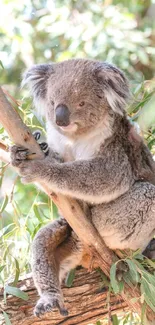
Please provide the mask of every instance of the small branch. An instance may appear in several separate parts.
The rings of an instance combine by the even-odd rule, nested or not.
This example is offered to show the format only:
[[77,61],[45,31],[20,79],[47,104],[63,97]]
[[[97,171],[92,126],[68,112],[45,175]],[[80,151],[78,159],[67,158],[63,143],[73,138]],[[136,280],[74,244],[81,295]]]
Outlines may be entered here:
[[[110,269],[111,264],[118,259],[116,255],[108,248],[106,246],[103,240],[93,225],[90,221],[85,215],[78,203],[74,199],[63,196],[63,195],[51,193],[51,191],[45,183],[40,183],[43,189],[54,202],[58,207],[61,210],[62,214],[83,243],[84,243],[89,254],[95,256],[95,260],[105,274],[109,277]],[[39,146],[35,140],[27,126],[23,123],[20,117],[14,109],[13,109],[3,93],[2,89],[0,87],[0,122],[4,127],[8,133],[11,139],[16,145],[23,146],[29,149],[31,153],[35,153],[35,158],[43,158],[43,154],[41,151]],[[132,298],[140,296],[140,292],[138,288],[131,289],[126,283],[125,286],[125,291],[121,294],[123,298],[127,303],[130,308],[136,312],[141,313],[141,305],[140,301],[133,303],[131,299]],[[150,309],[148,315],[150,319],[153,319],[155,315]]]
[[3,151],[8,151],[8,149],[6,145],[2,142],[0,142],[0,149],[5,150]]
[[0,161],[4,162],[5,163],[9,163],[10,161],[10,153],[0,148]]

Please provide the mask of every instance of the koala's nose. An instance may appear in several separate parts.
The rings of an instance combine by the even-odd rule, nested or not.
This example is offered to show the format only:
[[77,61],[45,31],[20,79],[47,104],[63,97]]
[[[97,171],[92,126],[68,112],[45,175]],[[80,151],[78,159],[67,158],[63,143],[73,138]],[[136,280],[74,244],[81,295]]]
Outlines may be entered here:
[[68,126],[70,124],[69,115],[70,117],[70,112],[67,106],[63,104],[59,105],[56,108],[55,112],[56,124],[60,126]]

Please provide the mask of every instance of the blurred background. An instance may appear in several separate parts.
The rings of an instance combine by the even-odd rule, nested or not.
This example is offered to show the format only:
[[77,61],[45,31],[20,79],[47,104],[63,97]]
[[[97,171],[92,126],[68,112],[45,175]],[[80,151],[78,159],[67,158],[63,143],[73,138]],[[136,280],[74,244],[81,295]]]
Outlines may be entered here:
[[[129,79],[132,93],[132,100],[128,108],[128,112],[132,120],[137,123],[139,129],[154,156],[155,154],[155,106],[154,83],[155,59],[155,0],[95,0],[85,0],[81,1],[71,0],[1,0],[0,7],[0,82],[12,104],[32,130],[41,129],[45,135],[44,127],[32,112],[31,99],[26,91],[20,89],[21,76],[24,70],[36,63],[55,62],[77,57],[84,58],[91,58],[110,62],[116,65],[124,71]],[[7,164],[1,163],[0,194],[0,250],[1,254],[0,261],[0,280],[3,285],[12,279],[17,283],[19,275],[30,271],[30,248],[33,237],[40,227],[51,219],[57,217],[57,209],[47,197],[32,185],[23,186],[18,176],[11,170]],[[6,144],[10,143],[5,130],[1,126],[0,131],[1,138]]]

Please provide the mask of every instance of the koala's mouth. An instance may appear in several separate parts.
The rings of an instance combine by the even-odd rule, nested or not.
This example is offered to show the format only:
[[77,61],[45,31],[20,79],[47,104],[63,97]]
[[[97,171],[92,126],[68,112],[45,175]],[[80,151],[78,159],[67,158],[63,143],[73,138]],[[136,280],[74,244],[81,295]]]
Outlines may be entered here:
[[65,132],[75,132],[76,131],[78,127],[76,123],[71,122],[69,125],[65,126],[59,126],[60,129]]

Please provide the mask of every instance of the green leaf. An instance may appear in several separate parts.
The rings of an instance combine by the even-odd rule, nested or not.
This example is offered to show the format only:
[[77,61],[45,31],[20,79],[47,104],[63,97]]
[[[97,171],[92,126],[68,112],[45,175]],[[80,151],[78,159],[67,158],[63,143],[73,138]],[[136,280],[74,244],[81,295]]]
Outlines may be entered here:
[[129,259],[126,259],[126,263],[128,264],[129,268],[129,272],[131,276],[132,282],[136,284],[137,283],[140,281],[140,277],[138,272],[137,271],[137,267],[133,261]]
[[3,70],[4,68],[2,61],[0,59],[0,65]]
[[1,214],[3,212],[8,203],[8,196],[6,195],[4,199],[1,207],[0,212]]
[[7,313],[4,311],[3,310],[3,315],[5,320],[5,324],[8,325],[12,325],[12,324]]
[[102,322],[98,321],[97,320],[96,325],[101,325],[101,323]]
[[155,311],[155,287],[151,286],[151,284],[147,282],[144,278],[142,278],[141,287],[141,291],[142,295],[144,292],[144,296],[145,300],[152,310]]
[[114,264],[111,266],[110,273],[110,279],[112,288],[115,294],[119,293],[119,287],[118,282],[116,278],[116,264]]
[[77,269],[72,269],[69,273],[66,279],[66,285],[67,287],[71,287],[74,279],[75,277],[75,270]]
[[40,212],[37,205],[35,203],[33,206],[33,210],[37,219],[41,222],[42,222],[42,218],[41,217]]
[[112,318],[112,324],[115,325],[119,325],[119,321],[117,315],[113,315]]
[[118,282],[119,289],[119,293],[121,293],[124,289],[124,283],[125,282],[122,281]]
[[131,276],[129,272],[125,273],[123,275],[124,282],[125,281],[130,287],[131,288],[133,289],[135,287],[133,285]]
[[13,287],[16,286],[19,278],[20,272],[19,264],[16,258],[15,261],[15,268],[16,266],[15,273],[15,278],[12,284]]
[[155,291],[155,276],[147,271],[146,271],[142,273],[143,277],[145,280],[146,281],[150,284],[152,285],[152,288],[153,286]]
[[155,261],[151,260],[147,258],[146,260],[147,264],[153,268],[154,270],[155,268]]
[[[4,239],[4,236],[8,233],[14,229],[12,227],[16,225],[13,223],[12,223],[3,228],[0,232],[0,240],[3,236]],[[9,231],[9,230],[11,227],[12,229]]]
[[6,265],[2,265],[1,267],[0,265],[0,273],[1,273],[3,269],[4,269]]
[[148,144],[148,149],[149,147],[150,151],[155,143],[155,139],[152,139]]
[[154,307],[151,301],[150,301],[147,295],[143,295],[145,296],[145,301],[150,308],[155,312],[155,305]]
[[134,258],[140,260],[144,260],[144,255],[143,255],[139,253],[138,253],[134,255],[133,253],[133,256]]
[[22,299],[26,301],[29,299],[28,294],[22,291],[18,288],[7,285],[5,288],[5,292],[8,294],[15,296]]
[[141,311],[141,324],[144,325],[145,325],[146,309],[146,303],[143,303]]

